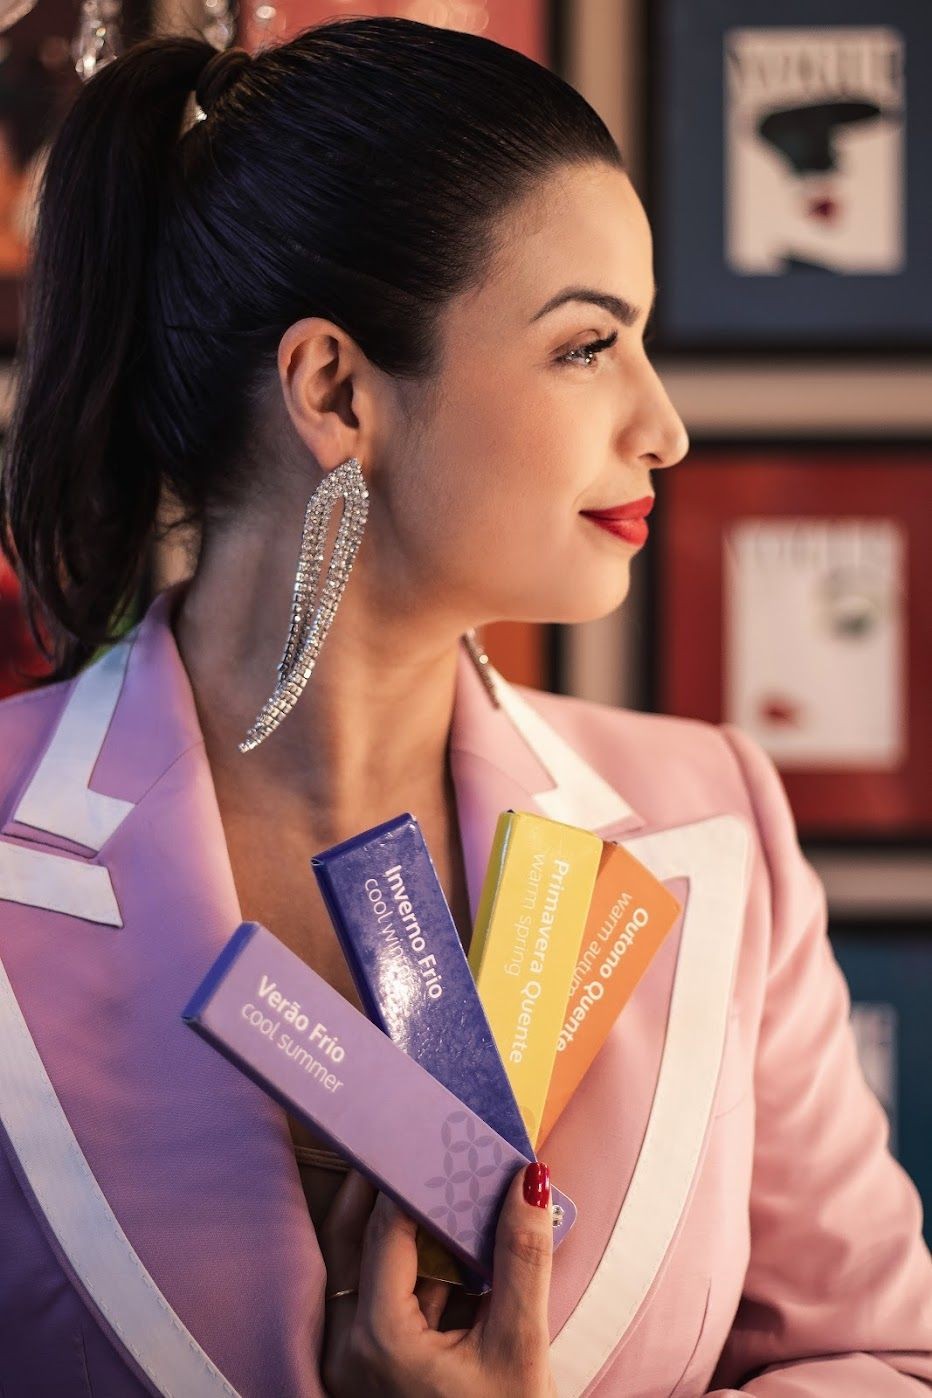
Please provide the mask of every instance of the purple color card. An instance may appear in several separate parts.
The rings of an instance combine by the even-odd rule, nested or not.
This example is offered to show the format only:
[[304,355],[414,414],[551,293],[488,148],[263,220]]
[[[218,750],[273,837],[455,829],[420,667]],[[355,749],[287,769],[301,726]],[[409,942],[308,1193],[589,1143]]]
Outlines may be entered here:
[[[244,922],[236,929],[182,1012],[183,1019],[284,1107],[310,1125],[468,1267],[491,1280],[495,1227],[504,1196],[516,1170],[529,1160],[490,1127],[260,923]],[[575,1221],[576,1210],[571,1200],[554,1187],[554,1247],[562,1241]]]

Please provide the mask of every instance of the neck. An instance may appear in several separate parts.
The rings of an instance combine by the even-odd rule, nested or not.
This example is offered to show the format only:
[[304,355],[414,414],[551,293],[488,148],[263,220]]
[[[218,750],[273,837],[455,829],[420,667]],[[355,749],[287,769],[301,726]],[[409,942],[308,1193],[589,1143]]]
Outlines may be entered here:
[[452,618],[431,615],[426,600],[416,614],[392,593],[366,586],[364,576],[351,575],[316,665],[294,709],[258,747],[243,755],[237,747],[274,685],[290,617],[293,577],[284,577],[273,552],[242,547],[230,555],[204,558],[182,594],[173,622],[174,636],[191,683],[212,767],[228,787],[243,793],[244,800],[273,797],[278,808],[292,796],[311,812],[321,839],[340,839],[418,802],[423,808],[440,809],[452,796],[448,759],[448,741],[455,697],[460,629]]

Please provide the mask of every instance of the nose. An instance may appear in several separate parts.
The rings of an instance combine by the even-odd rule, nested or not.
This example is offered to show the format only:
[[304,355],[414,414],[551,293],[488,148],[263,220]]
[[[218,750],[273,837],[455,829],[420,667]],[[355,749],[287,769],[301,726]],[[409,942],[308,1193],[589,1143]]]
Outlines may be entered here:
[[659,376],[653,366],[648,363],[650,382],[645,396],[642,426],[641,458],[654,469],[675,465],[685,457],[689,449],[689,438],[685,425],[673,405]]
[[658,467],[667,467],[679,463],[687,454],[690,444],[688,434],[684,424],[670,403],[671,421],[666,436],[664,445],[654,465]]

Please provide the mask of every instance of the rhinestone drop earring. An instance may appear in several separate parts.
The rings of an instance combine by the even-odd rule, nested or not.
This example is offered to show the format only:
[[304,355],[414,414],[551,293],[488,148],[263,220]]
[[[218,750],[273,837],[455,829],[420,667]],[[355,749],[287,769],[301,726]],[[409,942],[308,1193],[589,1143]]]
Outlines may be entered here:
[[[311,496],[306,508],[294,590],[291,623],[281,661],[275,690],[263,706],[244,740],[237,745],[244,754],[259,745],[292,710],[312,673],[358,551],[367,514],[369,494],[358,458],[351,457],[327,473]],[[311,601],[316,591],[333,508],[342,497],[343,509],[332,555],[317,604],[311,614]]]

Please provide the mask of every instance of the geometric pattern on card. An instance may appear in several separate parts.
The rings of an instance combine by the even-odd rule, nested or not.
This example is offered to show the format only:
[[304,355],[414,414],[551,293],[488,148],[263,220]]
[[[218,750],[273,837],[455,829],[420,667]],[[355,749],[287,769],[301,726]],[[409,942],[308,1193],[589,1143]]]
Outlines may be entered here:
[[426,1188],[442,1191],[443,1201],[429,1211],[430,1218],[443,1219],[446,1226],[457,1239],[467,1245],[479,1237],[478,1227],[483,1217],[483,1207],[496,1197],[504,1163],[500,1142],[495,1135],[481,1131],[475,1118],[461,1110],[454,1110],[443,1120],[440,1136],[445,1147],[442,1175],[432,1177],[424,1182]]

